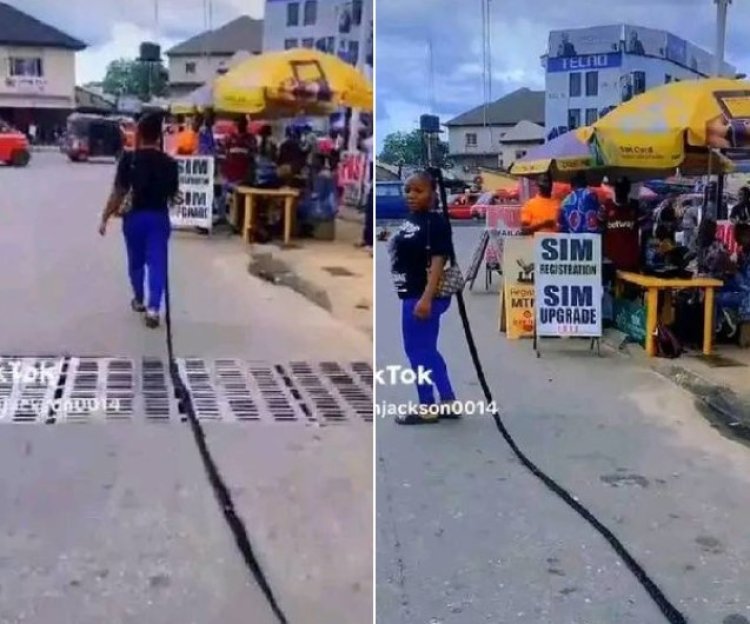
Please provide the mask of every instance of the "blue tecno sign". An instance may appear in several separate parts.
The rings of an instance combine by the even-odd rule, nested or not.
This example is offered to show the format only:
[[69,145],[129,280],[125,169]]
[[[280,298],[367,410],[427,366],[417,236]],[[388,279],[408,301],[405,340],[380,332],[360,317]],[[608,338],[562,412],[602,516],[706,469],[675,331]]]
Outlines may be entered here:
[[556,57],[548,58],[547,63],[547,71],[551,73],[578,71],[595,70],[619,67],[622,65],[622,54],[619,52],[611,53],[587,55],[564,57]]

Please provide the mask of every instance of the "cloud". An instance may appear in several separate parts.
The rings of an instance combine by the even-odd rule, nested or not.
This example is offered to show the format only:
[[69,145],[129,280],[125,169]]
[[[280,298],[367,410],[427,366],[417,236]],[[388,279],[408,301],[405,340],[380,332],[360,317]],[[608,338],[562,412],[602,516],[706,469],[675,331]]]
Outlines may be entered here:
[[[443,121],[481,104],[484,99],[482,76],[482,15],[480,2],[464,2],[458,10],[455,0],[423,0],[419,3],[400,0],[378,0],[376,60],[378,111],[377,128],[379,146],[387,132],[414,129],[414,120],[430,108],[429,43],[432,39],[436,110]],[[494,0],[491,4],[493,100],[519,87],[544,88],[544,74],[540,59],[546,48],[549,30],[622,23],[666,30],[710,51],[714,48],[715,6],[707,0],[620,0],[616,2],[592,2],[588,0],[527,0],[512,5]],[[750,48],[745,44],[750,38],[750,2],[734,2],[729,10],[726,52],[727,60],[743,71],[750,71]],[[387,110],[387,117],[380,118],[380,110]]]
[[79,83],[101,80],[109,62],[118,58],[137,56],[140,42],[157,40],[164,50],[207,29],[209,25],[217,27],[245,13],[257,19],[263,17],[264,0],[211,0],[211,22],[207,10],[209,0],[7,0],[9,4],[85,42],[90,47],[77,55],[77,79]]

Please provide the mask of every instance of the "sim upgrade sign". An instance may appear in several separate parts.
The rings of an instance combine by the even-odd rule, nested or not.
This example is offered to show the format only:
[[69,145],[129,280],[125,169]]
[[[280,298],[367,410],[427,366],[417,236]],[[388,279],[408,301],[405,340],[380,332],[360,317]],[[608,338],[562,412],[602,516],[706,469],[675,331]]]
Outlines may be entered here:
[[561,336],[600,337],[602,333],[601,311],[603,290],[602,285],[602,253],[601,236],[596,234],[538,234],[535,238],[535,257],[536,323],[537,335],[550,337]]

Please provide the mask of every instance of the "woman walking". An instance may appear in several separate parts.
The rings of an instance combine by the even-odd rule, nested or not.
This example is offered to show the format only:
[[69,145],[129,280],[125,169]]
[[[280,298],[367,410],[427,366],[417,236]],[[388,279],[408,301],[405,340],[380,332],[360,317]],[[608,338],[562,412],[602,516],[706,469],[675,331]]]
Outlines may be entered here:
[[[402,303],[402,329],[405,352],[415,373],[423,372],[429,379],[417,384],[420,406],[435,405],[435,388],[442,403],[454,402],[455,398],[445,362],[437,347],[439,334],[440,317],[449,309],[451,298],[437,296],[446,263],[454,254],[449,223],[435,210],[436,204],[435,183],[428,172],[419,172],[408,178],[405,187],[405,195],[410,214],[392,237],[389,244],[392,274],[397,293]],[[398,424],[419,424],[437,422],[437,414],[420,414],[397,417]]]
[[[133,291],[131,307],[135,312],[144,313],[145,324],[151,328],[159,327],[160,311],[167,278],[168,244],[171,228],[169,216],[169,204],[178,194],[178,167],[176,161],[162,151],[162,124],[159,114],[150,114],[143,117],[138,124],[135,151],[124,154],[118,165],[113,190],[103,214],[99,230],[101,236],[105,235],[109,219],[124,207],[127,211],[123,215],[123,232],[127,250],[129,275]],[[148,301],[145,300],[145,269],[148,268]]]

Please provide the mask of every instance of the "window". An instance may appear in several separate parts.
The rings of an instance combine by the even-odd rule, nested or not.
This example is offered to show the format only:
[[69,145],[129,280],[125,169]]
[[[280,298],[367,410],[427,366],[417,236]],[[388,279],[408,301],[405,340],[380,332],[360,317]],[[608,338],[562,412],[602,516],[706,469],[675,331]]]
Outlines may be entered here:
[[359,41],[350,41],[348,48],[348,60],[351,64],[356,65],[359,59]]
[[586,80],[586,96],[598,96],[599,77],[597,71],[593,71],[589,72],[586,72],[585,78]]
[[314,25],[317,20],[317,0],[307,0],[304,4],[304,16],[303,21],[304,25]]
[[353,25],[358,26],[362,23],[362,7],[363,3],[362,0],[353,0],[352,5],[352,17]]
[[185,73],[188,74],[195,74],[196,72],[196,63],[194,62],[186,62],[185,65]]
[[465,138],[466,143],[466,147],[476,147],[478,143],[478,138],[476,133],[466,133]]
[[9,59],[10,71],[10,77],[43,77],[43,66],[42,59],[30,57],[26,58],[12,57]]
[[515,157],[517,160],[523,158],[525,155],[526,157],[527,152],[526,150],[516,150],[515,153]]
[[646,90],[646,76],[645,72],[641,71],[634,71],[633,74],[633,89],[634,95],[643,94]]
[[569,76],[569,97],[581,97],[581,73],[571,73]]
[[667,84],[671,83],[673,79],[671,75],[669,74],[665,74],[665,84]]
[[302,39],[302,47],[305,48],[311,49],[315,47],[315,40],[312,38],[304,38],[306,39]]
[[287,26],[299,26],[299,2],[291,2],[287,4]]
[[298,40],[294,38],[290,38],[285,40],[284,45],[286,50],[292,49],[298,47]]
[[568,126],[571,131],[581,126],[581,109],[568,109]]
[[596,108],[587,108],[585,112],[585,124],[590,125],[594,124],[598,118],[598,112]]

